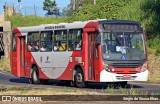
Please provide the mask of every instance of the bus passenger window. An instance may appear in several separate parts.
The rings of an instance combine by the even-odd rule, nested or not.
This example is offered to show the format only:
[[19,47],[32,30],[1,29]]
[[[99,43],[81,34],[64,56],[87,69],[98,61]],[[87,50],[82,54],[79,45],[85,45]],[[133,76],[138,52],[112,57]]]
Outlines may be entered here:
[[73,44],[71,40],[69,40],[68,43],[68,50],[71,51],[74,49],[73,46]]
[[46,51],[46,48],[44,44],[42,44],[40,50],[41,51]]
[[39,32],[29,32],[27,38],[27,43],[28,51],[35,52],[37,52],[39,49]]
[[54,51],[66,51],[67,41],[67,30],[60,30],[58,31],[59,30],[55,31],[54,40]]
[[39,49],[39,41],[38,41],[34,43],[34,47],[33,47],[35,51],[38,51]]
[[52,36],[53,32],[51,31],[43,31],[42,33],[41,31],[41,35],[40,46],[40,51],[52,51]]
[[82,50],[82,33],[83,35],[82,29],[71,29],[73,30],[69,30],[68,39],[68,51],[81,50]]
[[32,51],[33,48],[32,47],[31,43],[29,41],[28,44],[28,51]]
[[79,41],[76,45],[76,50],[81,50],[81,40],[79,40]]
[[54,50],[57,51],[59,50],[59,43],[57,42],[55,42],[54,46]]

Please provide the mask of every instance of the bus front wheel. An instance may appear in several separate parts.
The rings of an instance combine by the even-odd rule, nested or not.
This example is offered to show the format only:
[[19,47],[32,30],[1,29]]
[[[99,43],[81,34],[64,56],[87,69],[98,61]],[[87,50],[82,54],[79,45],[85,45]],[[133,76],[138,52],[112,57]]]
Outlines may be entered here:
[[40,82],[38,71],[37,67],[34,66],[31,71],[31,80],[30,78],[31,82],[31,83],[35,84],[39,84]]
[[87,86],[86,85],[84,81],[84,75],[81,69],[79,68],[77,68],[74,78],[75,84],[75,86],[79,88],[83,88]]

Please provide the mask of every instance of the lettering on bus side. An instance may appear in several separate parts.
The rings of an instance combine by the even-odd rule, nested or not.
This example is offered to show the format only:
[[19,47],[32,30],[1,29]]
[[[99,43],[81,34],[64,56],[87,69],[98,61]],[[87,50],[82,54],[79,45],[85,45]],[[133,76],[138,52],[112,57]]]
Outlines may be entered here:
[[60,25],[56,26],[46,26],[45,29],[57,29],[66,28],[65,25]]

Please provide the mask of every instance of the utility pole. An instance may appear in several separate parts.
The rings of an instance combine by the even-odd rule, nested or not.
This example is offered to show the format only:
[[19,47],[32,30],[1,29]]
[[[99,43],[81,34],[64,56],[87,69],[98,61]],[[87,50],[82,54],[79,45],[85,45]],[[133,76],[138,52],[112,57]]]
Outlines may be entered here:
[[7,20],[7,3],[6,1],[4,7],[3,5],[4,11],[4,20]]
[[76,0],[73,0],[73,10],[75,10],[76,2]]
[[72,4],[73,10],[77,10],[75,9],[82,7],[82,0],[72,0]]
[[34,11],[36,17],[36,7],[34,3]]
[[96,4],[96,0],[94,0],[94,6]]
[[21,13],[21,0],[18,0],[19,4],[19,13]]

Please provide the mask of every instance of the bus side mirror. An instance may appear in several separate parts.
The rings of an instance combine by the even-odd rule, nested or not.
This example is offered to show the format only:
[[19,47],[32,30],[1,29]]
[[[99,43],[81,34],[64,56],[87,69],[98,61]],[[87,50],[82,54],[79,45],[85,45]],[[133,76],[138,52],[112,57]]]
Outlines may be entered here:
[[96,40],[96,44],[99,45],[101,44],[101,36],[99,35],[97,35]]

